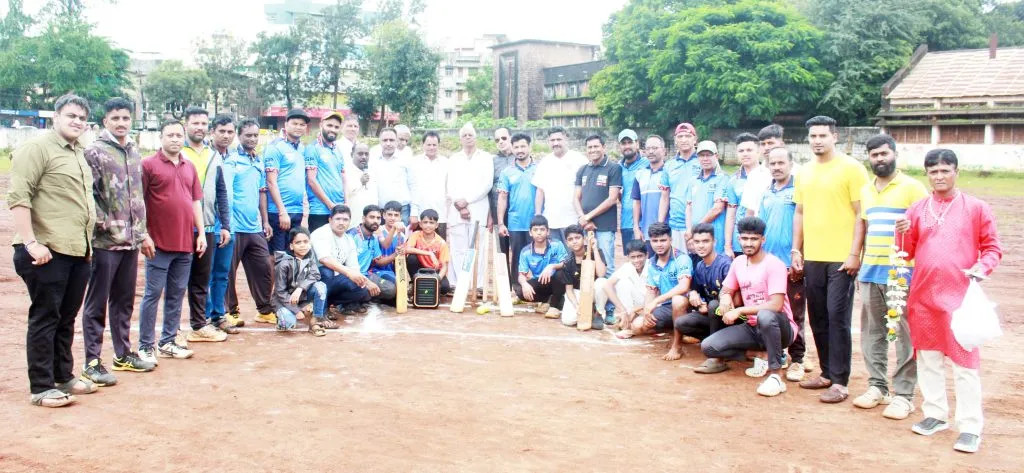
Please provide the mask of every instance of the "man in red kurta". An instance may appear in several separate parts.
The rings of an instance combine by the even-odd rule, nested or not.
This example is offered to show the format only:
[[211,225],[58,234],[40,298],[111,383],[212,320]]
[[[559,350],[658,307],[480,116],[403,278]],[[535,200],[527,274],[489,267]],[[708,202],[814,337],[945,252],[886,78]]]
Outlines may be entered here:
[[972,277],[980,279],[990,274],[1000,262],[1002,255],[994,216],[989,206],[981,200],[964,194],[956,186],[958,160],[954,152],[947,149],[935,149],[926,154],[924,165],[933,191],[931,196],[912,205],[906,213],[906,218],[897,221],[896,229],[904,234],[896,240],[916,263],[910,288],[907,311],[910,334],[918,363],[918,381],[922,394],[925,419],[913,426],[914,433],[929,435],[949,428],[944,361],[947,356],[952,361],[956,396],[956,424],[961,433],[954,447],[958,451],[974,453],[980,445],[983,421],[979,372],[980,354],[977,348],[967,352],[956,340],[950,327],[953,311],[959,308]]

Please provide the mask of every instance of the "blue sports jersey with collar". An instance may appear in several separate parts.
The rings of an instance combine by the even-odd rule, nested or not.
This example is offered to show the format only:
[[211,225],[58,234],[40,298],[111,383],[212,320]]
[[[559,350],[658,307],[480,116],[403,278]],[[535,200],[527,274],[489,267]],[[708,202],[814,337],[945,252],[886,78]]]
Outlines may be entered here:
[[670,190],[670,203],[668,217],[668,224],[672,230],[686,230],[686,205],[692,183],[702,171],[695,152],[688,160],[684,160],[678,155],[668,160],[665,164],[665,172],[662,176],[662,185]]
[[506,227],[510,231],[529,231],[531,221],[534,216],[536,189],[532,182],[537,165],[532,161],[524,168],[515,162],[503,170],[499,176],[498,189],[508,193],[508,203]]
[[770,186],[763,196],[758,214],[766,225],[764,249],[781,260],[788,269],[791,265],[791,256],[793,233],[793,222],[796,205],[793,200],[795,176],[791,176],[790,180],[785,186],[778,188],[777,183],[773,180]]
[[[344,156],[338,146],[328,147],[319,142],[317,142],[305,147],[304,156],[306,169],[317,168],[316,181],[329,199],[336,205],[345,203],[345,191],[342,176],[344,169]],[[309,214],[314,215],[329,215],[331,209],[314,194],[312,188],[306,183],[306,192],[309,205]]]
[[561,263],[568,255],[566,248],[558,241],[548,240],[544,253],[535,253],[535,243],[531,240],[530,244],[523,248],[520,255],[518,272],[523,273],[528,273],[531,278],[539,276],[548,265]]
[[[657,290],[659,294],[666,294],[678,285],[681,280],[692,277],[692,269],[690,257],[687,255],[683,255],[677,250],[673,249],[671,258],[663,265],[658,265],[658,256],[656,255],[650,258],[647,265],[647,285]],[[662,304],[671,304],[670,300]]]
[[620,229],[632,230],[633,226],[633,202],[632,191],[636,178],[636,174],[640,171],[649,167],[649,163],[647,159],[642,156],[638,156],[632,163],[628,164],[623,160],[619,162],[621,169],[622,182],[621,205],[621,214]]
[[[306,192],[306,160],[304,154],[305,147],[300,143],[292,143],[279,137],[269,143],[264,154],[264,164],[268,173],[272,171],[277,172],[277,185],[285,211],[290,214],[303,213],[303,204]],[[268,196],[268,213],[280,213],[273,199]]]
[[[728,176],[716,169],[709,175],[705,177],[702,173],[695,178],[690,190],[690,196],[689,200],[692,204],[692,221],[694,226],[699,223],[718,201],[725,201],[729,180]],[[715,230],[715,251],[722,254],[725,247],[725,226],[726,212],[724,209],[711,223]]]

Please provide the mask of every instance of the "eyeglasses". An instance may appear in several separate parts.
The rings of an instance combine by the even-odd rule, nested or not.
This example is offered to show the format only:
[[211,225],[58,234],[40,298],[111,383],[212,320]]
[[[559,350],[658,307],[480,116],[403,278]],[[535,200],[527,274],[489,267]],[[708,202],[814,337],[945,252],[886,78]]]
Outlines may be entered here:
[[503,137],[497,137],[495,138],[495,142],[504,141],[506,141],[510,138],[506,136],[501,136]]

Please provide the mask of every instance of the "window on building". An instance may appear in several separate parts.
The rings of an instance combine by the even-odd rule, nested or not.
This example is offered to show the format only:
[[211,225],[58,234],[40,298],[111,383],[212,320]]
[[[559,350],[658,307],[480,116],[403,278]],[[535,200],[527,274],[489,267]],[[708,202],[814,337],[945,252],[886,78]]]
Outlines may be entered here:
[[444,116],[446,120],[450,120],[452,117],[452,111],[450,110],[445,110],[444,112]]
[[460,78],[464,78],[465,76],[466,69],[461,67],[457,68],[458,77]]
[[453,67],[451,66],[446,66],[445,69],[445,75],[448,76],[452,76],[453,74]]
[[567,97],[577,97],[578,95],[578,91],[577,84],[573,83],[572,83],[567,86]]
[[1024,125],[994,125],[994,144],[1010,144],[1017,145],[1024,144]]
[[931,143],[931,126],[907,126],[905,127],[893,127],[888,130],[889,134],[895,139],[897,143],[910,144],[927,144]]
[[447,98],[451,98],[452,96],[452,90],[450,89],[446,89],[445,92],[445,97]]
[[465,91],[461,90],[460,89],[457,93],[457,102],[461,103],[462,102],[465,100]]
[[544,91],[544,95],[545,99],[549,100],[554,98],[555,96],[555,91],[553,86],[545,86]]
[[983,125],[949,125],[945,126],[940,126],[940,133],[939,142],[942,144],[984,144],[985,128]]

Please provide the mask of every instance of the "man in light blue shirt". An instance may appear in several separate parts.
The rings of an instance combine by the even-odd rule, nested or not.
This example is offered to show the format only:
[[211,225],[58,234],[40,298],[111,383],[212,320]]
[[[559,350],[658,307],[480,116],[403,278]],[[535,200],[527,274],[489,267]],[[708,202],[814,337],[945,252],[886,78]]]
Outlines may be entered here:
[[308,222],[310,232],[328,223],[330,211],[335,205],[346,203],[344,166],[345,152],[337,142],[344,118],[340,112],[332,112],[321,119],[321,131],[315,143],[305,147],[304,153],[306,172],[306,191],[309,204],[309,213]]
[[688,240],[685,236],[687,229],[687,213],[686,208],[691,186],[701,171],[697,154],[694,149],[698,136],[694,126],[688,123],[681,123],[676,127],[674,138],[677,152],[675,156],[667,161],[665,165],[666,172],[662,178],[662,185],[669,190],[670,200],[667,216],[669,225],[672,231],[673,246],[680,251],[686,251],[688,247]]
[[[720,254],[725,254],[724,250],[727,239],[725,235],[725,211],[727,199],[726,195],[729,177],[720,171],[718,160],[717,147],[713,141],[703,141],[698,144],[697,150],[702,172],[698,175],[690,189],[686,213],[688,229],[700,223],[711,223],[715,229],[715,251]],[[685,235],[688,242],[692,236],[688,230]]]
[[[531,137],[525,134],[515,134],[511,139],[515,161],[501,172],[497,186],[498,193],[497,214],[498,231],[500,235],[510,237],[510,251],[512,259],[510,275],[518,272],[521,251],[530,241],[530,225],[535,212],[536,187],[532,183],[536,167],[530,154],[531,146]],[[518,278],[514,278],[512,285],[518,285]]]
[[[667,213],[669,206],[669,188],[663,185],[663,178],[666,174],[664,161],[665,153],[665,141],[658,135],[649,135],[646,140],[646,148],[648,166],[636,172],[633,185],[629,193],[632,200],[633,214],[633,239],[646,240],[646,235],[651,224],[659,221],[665,222],[662,212]],[[651,246],[648,242],[646,248],[649,257],[655,255]]]
[[622,158],[619,163],[621,167],[622,184],[620,221],[620,230],[624,255],[627,243],[635,239],[643,239],[643,235],[635,235],[633,231],[634,223],[633,214],[634,210],[632,192],[634,186],[636,174],[641,170],[647,168],[649,164],[647,159],[638,152],[639,140],[637,134],[632,129],[623,129],[618,136],[619,149]]
[[270,251],[286,251],[288,245],[287,236],[290,228],[300,226],[303,216],[306,185],[306,161],[304,155],[305,148],[300,141],[301,137],[306,134],[310,118],[303,109],[292,109],[287,115],[283,135],[274,139],[267,145],[264,155],[268,193],[270,198],[268,204],[268,220],[274,231],[270,241]]

